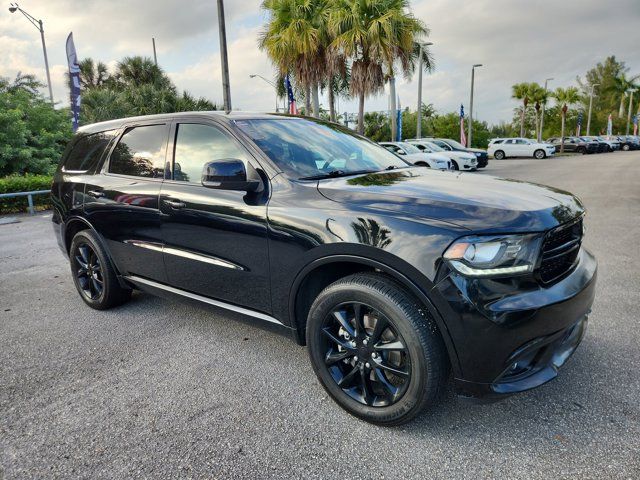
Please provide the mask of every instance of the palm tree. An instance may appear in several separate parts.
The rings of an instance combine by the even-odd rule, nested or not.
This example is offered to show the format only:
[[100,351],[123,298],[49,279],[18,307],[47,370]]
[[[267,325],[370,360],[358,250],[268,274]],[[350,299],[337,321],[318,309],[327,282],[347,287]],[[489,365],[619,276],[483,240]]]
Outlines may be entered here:
[[304,88],[306,108],[307,113],[311,108],[311,99],[313,99],[313,112],[315,117],[319,116],[318,85],[325,76],[326,68],[327,48],[330,42],[327,29],[328,9],[327,0],[264,0],[262,8],[269,12],[269,21],[260,36],[259,45],[267,54],[281,75],[291,72],[298,83]]
[[170,79],[160,67],[156,65],[154,61],[147,57],[136,56],[132,57],[125,57],[117,66],[115,76],[115,81],[125,87],[139,87],[143,85],[152,85],[158,88],[175,89]]
[[530,83],[529,95],[532,102],[534,102],[535,122],[536,140],[541,141],[541,137],[542,133],[540,127],[540,115],[542,106],[547,104],[550,95],[548,91],[537,83]]
[[525,116],[527,107],[531,99],[532,84],[524,82],[525,83],[519,83],[512,86],[512,98],[522,101],[521,119],[520,130],[520,137],[524,137],[525,125]]
[[636,75],[632,77],[628,78],[623,70],[619,75],[614,78],[614,88],[616,95],[620,95],[620,103],[618,115],[619,118],[623,118],[625,114],[625,99],[627,95],[627,91],[630,89],[635,89],[640,88],[640,83],[637,82],[640,80],[640,75]]
[[408,12],[408,0],[333,0],[329,15],[329,32],[334,39],[330,48],[339,50],[352,62],[351,71],[351,93],[359,98],[358,124],[357,129],[360,134],[364,132],[364,105],[366,97],[378,93],[383,89],[386,75],[390,82],[392,101],[395,102],[394,75],[394,64],[398,59],[404,73],[408,73],[411,54],[413,50],[415,35],[426,31],[425,26]]
[[88,57],[80,61],[79,65],[80,71],[80,83],[83,90],[87,90],[91,88],[97,88],[103,86],[108,82],[110,77],[107,66],[102,61],[95,62],[92,58]]
[[562,105],[561,110],[561,144],[560,153],[564,153],[564,142],[565,130],[566,116],[569,106],[576,104],[580,101],[580,97],[579,90],[575,87],[570,87],[564,88],[558,87],[552,95],[556,100],[558,105]]

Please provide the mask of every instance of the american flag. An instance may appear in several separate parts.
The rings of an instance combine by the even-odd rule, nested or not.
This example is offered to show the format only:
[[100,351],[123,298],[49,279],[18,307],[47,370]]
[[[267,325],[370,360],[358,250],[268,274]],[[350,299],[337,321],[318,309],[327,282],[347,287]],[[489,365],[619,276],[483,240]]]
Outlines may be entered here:
[[462,104],[461,103],[460,112],[460,143],[466,147],[467,141],[465,133],[464,122],[464,108]]
[[299,113],[297,107],[289,75],[285,76],[285,89],[286,87],[289,103],[289,114],[296,115]]

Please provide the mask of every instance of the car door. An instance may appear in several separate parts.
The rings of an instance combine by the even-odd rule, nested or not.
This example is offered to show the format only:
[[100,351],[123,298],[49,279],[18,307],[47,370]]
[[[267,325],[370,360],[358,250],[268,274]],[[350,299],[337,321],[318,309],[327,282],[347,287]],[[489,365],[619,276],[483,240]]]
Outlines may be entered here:
[[532,156],[533,154],[531,147],[528,141],[521,138],[515,139],[515,156],[526,157]]
[[[173,143],[171,169],[171,178],[163,183],[160,198],[162,234],[165,245],[164,258],[169,284],[177,288],[236,305],[246,306],[255,310],[271,312],[267,228],[267,189],[260,194],[204,187],[201,181],[204,165],[215,160],[239,159],[247,166],[259,167],[253,157],[224,126],[194,118],[193,122],[186,121],[178,122],[172,128],[171,138]],[[268,188],[268,180],[263,177],[264,187]]]
[[156,123],[130,125],[122,129],[100,172],[89,178],[85,187],[84,209],[86,218],[104,240],[120,273],[124,275],[134,275],[161,281],[166,280],[162,251],[162,237],[160,225],[159,197],[161,185],[165,175],[166,153],[169,129],[169,123]]

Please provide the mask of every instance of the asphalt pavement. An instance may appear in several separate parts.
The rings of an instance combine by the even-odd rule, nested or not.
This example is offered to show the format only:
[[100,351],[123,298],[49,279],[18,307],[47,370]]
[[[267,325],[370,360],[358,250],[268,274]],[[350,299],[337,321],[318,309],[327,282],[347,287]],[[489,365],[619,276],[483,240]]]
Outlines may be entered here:
[[450,388],[435,407],[408,425],[396,428],[375,427],[350,416],[329,399],[313,375],[305,349],[276,334],[236,321],[231,314],[210,312],[137,292],[130,303],[111,311],[97,312],[86,307],[74,289],[68,266],[53,237],[49,214],[19,217],[20,222],[0,225],[0,479],[25,478],[464,478],[640,478],[640,152],[619,153],[538,160],[491,161],[488,170],[464,175],[495,175],[547,184],[577,193],[588,209],[586,245],[599,259],[598,292],[584,342],[554,381],[536,390],[491,405],[473,406],[457,401]]

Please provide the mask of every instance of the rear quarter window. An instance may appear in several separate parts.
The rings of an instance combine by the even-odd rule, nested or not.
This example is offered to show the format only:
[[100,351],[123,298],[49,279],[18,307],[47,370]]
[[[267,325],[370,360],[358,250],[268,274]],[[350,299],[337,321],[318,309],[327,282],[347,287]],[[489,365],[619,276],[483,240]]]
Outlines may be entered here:
[[77,171],[80,172],[92,171],[96,168],[106,148],[115,135],[115,130],[103,132],[82,136],[71,145],[71,149],[63,162],[63,170],[69,172]]

